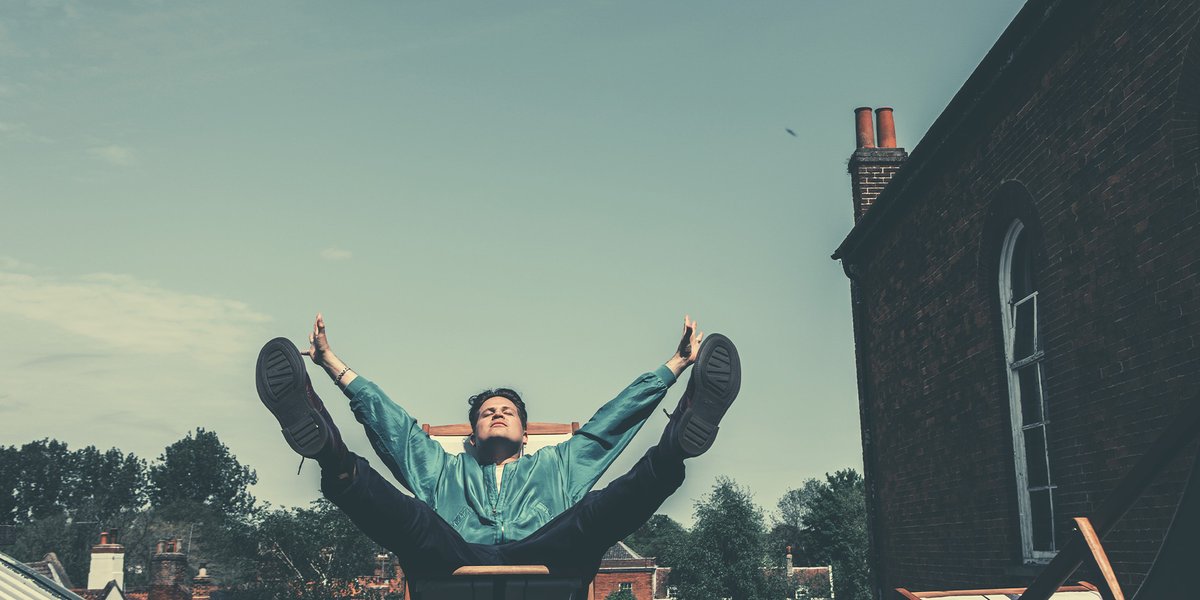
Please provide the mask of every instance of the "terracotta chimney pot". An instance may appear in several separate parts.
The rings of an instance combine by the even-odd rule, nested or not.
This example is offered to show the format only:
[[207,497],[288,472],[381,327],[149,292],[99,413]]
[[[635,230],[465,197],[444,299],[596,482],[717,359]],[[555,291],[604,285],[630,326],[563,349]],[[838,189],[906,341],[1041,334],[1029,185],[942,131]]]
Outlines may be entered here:
[[883,148],[896,148],[896,138],[893,114],[893,109],[890,107],[882,107],[875,110],[876,114],[878,137],[878,147]]
[[860,107],[855,109],[856,121],[856,148],[871,148],[875,147],[875,136],[870,107]]

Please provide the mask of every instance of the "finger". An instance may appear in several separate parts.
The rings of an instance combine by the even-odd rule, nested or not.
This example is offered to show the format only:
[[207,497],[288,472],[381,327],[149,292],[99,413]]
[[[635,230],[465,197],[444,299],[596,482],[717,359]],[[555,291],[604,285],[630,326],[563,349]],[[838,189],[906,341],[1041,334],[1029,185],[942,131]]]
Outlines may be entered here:
[[310,358],[313,354],[313,352],[310,348],[309,350],[305,350],[300,352],[301,355],[306,356],[310,356]]
[[316,322],[318,331],[323,333],[325,329],[325,325],[322,314],[318,313]]

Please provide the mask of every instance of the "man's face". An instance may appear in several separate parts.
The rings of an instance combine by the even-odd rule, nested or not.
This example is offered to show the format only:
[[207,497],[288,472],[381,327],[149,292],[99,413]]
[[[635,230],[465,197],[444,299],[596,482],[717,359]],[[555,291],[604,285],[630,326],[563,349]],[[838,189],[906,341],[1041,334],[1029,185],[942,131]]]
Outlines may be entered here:
[[506,439],[516,443],[523,443],[527,440],[516,405],[509,399],[499,396],[494,396],[481,403],[474,431],[477,444],[493,438]]

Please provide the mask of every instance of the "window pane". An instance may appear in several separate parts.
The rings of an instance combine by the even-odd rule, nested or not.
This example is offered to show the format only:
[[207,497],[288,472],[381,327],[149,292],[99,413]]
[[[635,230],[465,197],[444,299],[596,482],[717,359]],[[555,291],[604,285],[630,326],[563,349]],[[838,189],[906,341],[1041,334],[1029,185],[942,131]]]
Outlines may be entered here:
[[1043,487],[1049,485],[1047,466],[1045,436],[1045,429],[1042,425],[1024,431],[1028,483],[1029,487]]
[[1053,511],[1051,505],[1051,498],[1049,489],[1030,492],[1033,539],[1033,549],[1040,551],[1054,551],[1052,527],[1053,523]]
[[1018,371],[1019,389],[1023,426],[1044,421],[1042,412],[1043,408],[1041,395],[1040,368],[1039,364],[1035,363],[1026,366]]
[[1036,303],[1036,296],[1021,301],[1015,306],[1014,317],[1015,336],[1014,343],[1014,361],[1028,357],[1036,351],[1036,323],[1035,319]]
[[1010,276],[1013,300],[1018,300],[1025,297],[1034,291],[1032,281],[1029,255],[1027,241],[1028,237],[1023,229],[1019,234],[1012,251]]

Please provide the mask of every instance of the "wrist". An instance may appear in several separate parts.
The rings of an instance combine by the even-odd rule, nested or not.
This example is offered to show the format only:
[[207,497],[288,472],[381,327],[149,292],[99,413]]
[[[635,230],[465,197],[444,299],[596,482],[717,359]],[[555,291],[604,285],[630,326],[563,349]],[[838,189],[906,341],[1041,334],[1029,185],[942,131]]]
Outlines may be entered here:
[[671,370],[676,377],[680,376],[690,363],[679,355],[677,354],[669,359],[665,364],[666,367]]

